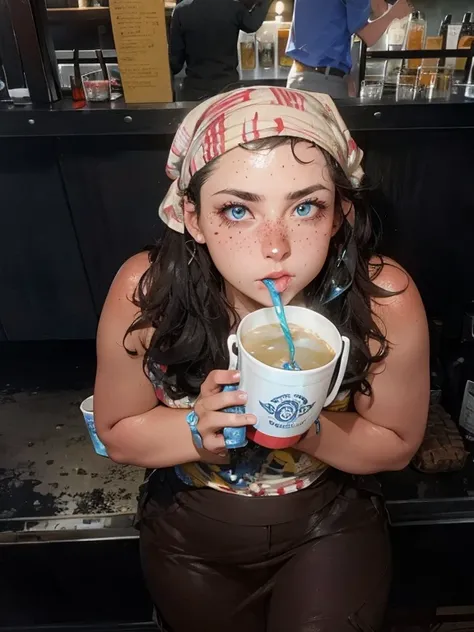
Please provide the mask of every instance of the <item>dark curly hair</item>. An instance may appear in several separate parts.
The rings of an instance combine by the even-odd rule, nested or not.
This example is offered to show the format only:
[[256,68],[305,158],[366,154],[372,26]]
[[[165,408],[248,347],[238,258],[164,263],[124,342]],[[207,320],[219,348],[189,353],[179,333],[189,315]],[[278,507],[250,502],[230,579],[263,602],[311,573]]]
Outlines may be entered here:
[[[198,395],[202,383],[212,369],[227,369],[229,360],[226,342],[230,331],[238,322],[238,315],[226,298],[223,279],[215,266],[205,245],[197,244],[187,232],[183,235],[168,229],[158,243],[149,250],[150,267],[141,278],[132,300],[139,309],[139,315],[129,328],[124,339],[130,332],[151,328],[153,332],[144,356],[144,369],[151,369],[156,364],[168,366],[162,388],[172,400]],[[322,271],[304,290],[306,305],[326,315],[351,342],[351,351],[344,384],[354,392],[371,393],[368,375],[370,365],[381,362],[389,353],[389,342],[374,318],[371,307],[371,299],[393,295],[374,283],[385,264],[380,256],[374,263],[376,240],[372,226],[370,209],[365,198],[366,188],[353,186],[339,164],[326,151],[323,150],[336,190],[335,212],[343,215],[343,200],[351,202],[356,213],[353,227],[343,216],[341,227],[332,239],[329,254]],[[349,290],[325,306],[321,305],[318,297],[323,279],[332,273],[341,248],[349,238],[353,239],[358,252],[353,282]],[[200,213],[200,190],[218,162],[218,157],[195,174],[183,196],[187,196]],[[270,150],[290,142],[296,159],[295,147],[302,139],[286,137],[273,137],[242,145],[249,150]],[[377,352],[373,356],[369,346],[371,339],[377,343]]]

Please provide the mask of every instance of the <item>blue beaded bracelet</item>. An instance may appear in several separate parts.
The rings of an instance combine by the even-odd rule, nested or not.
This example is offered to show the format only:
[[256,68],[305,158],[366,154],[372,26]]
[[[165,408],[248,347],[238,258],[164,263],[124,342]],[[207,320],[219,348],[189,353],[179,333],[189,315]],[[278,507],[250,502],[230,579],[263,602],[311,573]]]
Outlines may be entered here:
[[198,421],[199,423],[199,418],[197,414],[192,410],[186,417],[186,421],[191,431],[192,435],[192,439],[195,446],[199,449],[203,449],[203,443],[202,438],[197,427]]

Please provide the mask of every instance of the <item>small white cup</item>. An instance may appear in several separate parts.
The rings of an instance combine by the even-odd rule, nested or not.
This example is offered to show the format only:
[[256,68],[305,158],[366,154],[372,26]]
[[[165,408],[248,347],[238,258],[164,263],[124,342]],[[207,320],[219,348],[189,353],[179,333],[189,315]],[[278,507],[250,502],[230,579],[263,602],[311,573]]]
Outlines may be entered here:
[[98,436],[96,431],[93,407],[93,396],[90,396],[81,403],[80,408],[84,418],[89,434],[92,443],[95,451],[98,455],[106,457],[108,456],[106,448]]
[[[242,343],[242,337],[254,328],[279,323],[274,308],[262,309],[247,315],[241,322],[236,334],[231,335],[228,340],[229,352],[235,357],[235,345],[238,350],[238,364],[241,375],[239,388],[247,393],[248,401],[245,408],[246,412],[257,417],[256,425],[247,429],[247,437],[256,443],[272,449],[286,448],[297,443],[316,421],[324,407],[333,402],[339,391],[346,370],[350,348],[350,342],[348,338],[341,336],[337,329],[328,319],[314,311],[305,308],[290,306],[284,309],[289,324],[297,325],[317,335],[334,350],[335,356],[329,363],[321,367],[304,371],[291,371],[271,367],[261,362],[247,352]],[[338,361],[339,367],[333,388],[328,393]]]

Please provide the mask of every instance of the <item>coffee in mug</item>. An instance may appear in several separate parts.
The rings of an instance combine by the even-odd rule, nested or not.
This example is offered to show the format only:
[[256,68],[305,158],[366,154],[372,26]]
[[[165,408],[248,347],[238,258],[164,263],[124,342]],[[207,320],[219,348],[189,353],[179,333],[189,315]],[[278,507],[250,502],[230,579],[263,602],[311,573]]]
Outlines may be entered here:
[[[280,325],[275,323],[258,327],[248,332],[242,336],[242,343],[247,352],[259,361],[271,367],[283,369],[284,365],[290,362],[288,343],[283,334]],[[331,347],[315,333],[298,325],[288,323],[295,347],[295,361],[302,370],[316,369],[328,364],[333,360],[335,353]]]
[[247,315],[241,322],[236,333],[229,336],[228,343],[232,366],[238,366],[241,376],[239,388],[246,392],[248,397],[245,411],[256,416],[257,422],[255,426],[246,428],[247,438],[270,449],[284,449],[297,443],[316,421],[322,409],[330,404],[338,394],[346,369],[351,344],[327,318],[312,310],[289,305],[285,310],[287,321],[304,332],[304,340],[310,339],[315,348],[321,349],[320,342],[324,343],[323,363],[316,367],[299,371],[285,370],[281,367],[288,358],[288,350],[270,359],[268,344],[264,345],[263,359],[252,354],[252,340],[259,335],[254,331],[274,332],[274,337],[278,339],[278,345],[286,344],[284,336],[276,333],[280,325],[274,308],[264,308]]

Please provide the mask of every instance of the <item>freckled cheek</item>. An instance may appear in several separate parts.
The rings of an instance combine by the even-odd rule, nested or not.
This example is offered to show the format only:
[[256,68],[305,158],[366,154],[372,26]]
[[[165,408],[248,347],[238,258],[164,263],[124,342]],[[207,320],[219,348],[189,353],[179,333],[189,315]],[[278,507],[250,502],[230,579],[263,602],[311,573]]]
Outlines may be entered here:
[[243,232],[234,228],[230,229],[226,227],[221,228],[210,232],[209,238],[205,239],[212,256],[221,259],[238,257],[244,254],[247,256],[254,246],[254,239],[243,234]]
[[288,234],[291,243],[300,245],[301,246],[309,245],[313,248],[322,249],[326,248],[331,238],[331,232],[329,228],[325,227],[317,228],[319,227],[311,227],[302,223],[298,223],[297,225],[289,229]]
[[331,231],[326,227],[316,228],[318,227],[310,228],[307,224],[301,223],[289,229],[289,237],[291,248],[291,256],[296,266],[301,266],[301,269],[319,271],[325,261],[331,238]]
[[221,230],[219,236],[214,238],[208,242],[208,247],[212,258],[216,266],[224,278],[228,280],[234,287],[244,290],[254,278],[256,269],[260,262],[261,253],[261,249],[257,238],[243,233],[239,234],[238,229],[232,229],[230,233],[226,230]]

